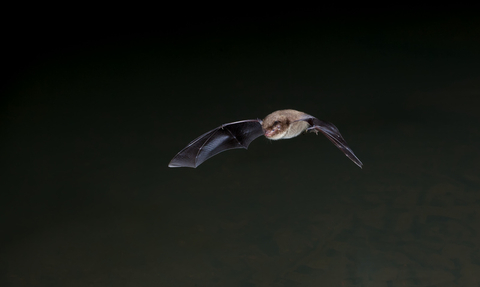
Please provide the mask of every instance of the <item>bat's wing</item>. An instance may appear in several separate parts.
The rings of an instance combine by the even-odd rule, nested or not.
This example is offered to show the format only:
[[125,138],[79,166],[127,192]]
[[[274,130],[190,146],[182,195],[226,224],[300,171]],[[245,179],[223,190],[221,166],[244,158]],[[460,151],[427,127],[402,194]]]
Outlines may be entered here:
[[318,119],[312,116],[309,116],[301,120],[303,120],[309,123],[311,127],[306,130],[312,130],[315,132],[319,131],[322,133],[338,148],[350,159],[357,165],[362,168],[363,164],[355,155],[351,149],[350,149],[345,140],[338,129],[334,124],[324,121]]
[[247,149],[251,142],[258,137],[264,134],[261,124],[261,120],[255,119],[257,120],[247,120],[230,123],[225,124],[202,135],[194,140],[176,155],[169,164],[169,167],[190,167],[195,168],[209,158],[223,151],[238,148],[243,148]]

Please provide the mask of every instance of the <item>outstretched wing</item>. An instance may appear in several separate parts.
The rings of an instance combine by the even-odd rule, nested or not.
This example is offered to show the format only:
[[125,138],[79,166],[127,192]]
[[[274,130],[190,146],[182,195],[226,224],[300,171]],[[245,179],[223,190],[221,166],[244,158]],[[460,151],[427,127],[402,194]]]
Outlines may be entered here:
[[238,148],[243,148],[247,149],[251,142],[258,137],[264,134],[263,131],[260,120],[256,119],[257,120],[246,120],[225,124],[202,135],[194,140],[176,155],[169,164],[169,167],[190,167],[195,168],[209,158],[217,154],[226,150]]
[[363,164],[355,155],[351,149],[350,149],[345,140],[338,129],[334,124],[324,121],[318,119],[312,116],[302,119],[303,120],[309,123],[311,127],[306,130],[314,130],[315,132],[320,131],[338,148],[350,159],[357,165],[362,168]]

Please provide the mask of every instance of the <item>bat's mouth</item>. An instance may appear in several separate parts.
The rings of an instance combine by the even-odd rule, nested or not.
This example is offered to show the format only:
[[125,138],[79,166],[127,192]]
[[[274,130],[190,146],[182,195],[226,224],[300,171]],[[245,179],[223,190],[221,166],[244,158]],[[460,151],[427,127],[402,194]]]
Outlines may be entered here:
[[273,129],[268,129],[270,130],[264,130],[264,135],[268,138],[274,136],[275,132]]
[[280,132],[277,130],[271,129],[273,130],[268,130],[264,131],[265,137],[271,140],[278,140],[284,138],[285,134],[285,132]]

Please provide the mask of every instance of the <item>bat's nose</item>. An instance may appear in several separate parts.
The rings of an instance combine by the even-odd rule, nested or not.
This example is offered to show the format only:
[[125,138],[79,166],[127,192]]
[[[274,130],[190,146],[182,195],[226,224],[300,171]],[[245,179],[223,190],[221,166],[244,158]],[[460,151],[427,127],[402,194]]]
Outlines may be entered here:
[[270,137],[274,135],[274,130],[272,129],[266,129],[268,130],[264,130],[264,133],[266,137]]

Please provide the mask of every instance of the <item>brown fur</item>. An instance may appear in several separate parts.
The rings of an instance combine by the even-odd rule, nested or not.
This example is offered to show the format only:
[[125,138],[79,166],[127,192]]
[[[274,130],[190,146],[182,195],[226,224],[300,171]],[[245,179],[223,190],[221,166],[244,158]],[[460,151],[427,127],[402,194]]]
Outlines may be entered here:
[[282,110],[276,111],[270,114],[263,120],[262,127],[266,133],[272,132],[272,134],[266,137],[273,140],[286,139],[292,138],[297,136],[305,130],[309,126],[307,122],[300,120],[308,115],[304,113],[296,110],[286,109],[288,110]]

